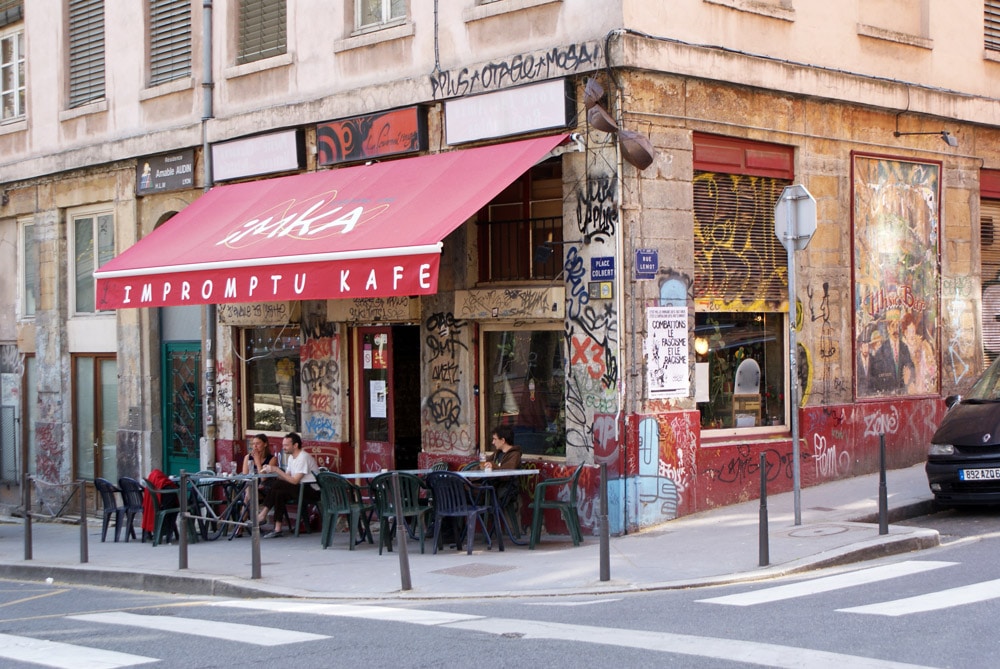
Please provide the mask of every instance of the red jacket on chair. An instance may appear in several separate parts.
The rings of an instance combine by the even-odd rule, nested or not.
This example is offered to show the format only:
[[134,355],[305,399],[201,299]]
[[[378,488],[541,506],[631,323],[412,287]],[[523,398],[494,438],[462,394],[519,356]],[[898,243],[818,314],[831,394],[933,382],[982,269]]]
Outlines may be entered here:
[[[141,527],[144,532],[152,533],[155,528],[155,517],[152,496],[148,489],[144,489],[143,494],[143,510]],[[177,486],[165,473],[158,469],[153,469],[146,479],[157,489],[163,489],[173,487]]]

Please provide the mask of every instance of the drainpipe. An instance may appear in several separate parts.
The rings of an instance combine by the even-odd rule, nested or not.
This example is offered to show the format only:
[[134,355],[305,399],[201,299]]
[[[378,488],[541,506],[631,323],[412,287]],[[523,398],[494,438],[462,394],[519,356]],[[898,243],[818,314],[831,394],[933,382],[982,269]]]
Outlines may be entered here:
[[[214,468],[216,431],[215,420],[216,403],[215,398],[216,366],[215,361],[216,323],[216,305],[210,303],[204,307],[203,320],[202,356],[205,364],[205,387],[203,415],[204,427],[200,458],[208,469]],[[211,155],[207,132],[208,121],[214,117],[213,104],[213,92],[214,88],[212,58],[213,45],[212,36],[213,0],[203,0],[202,43],[203,76],[202,91],[203,110],[201,122],[204,175],[204,187],[206,191],[213,185],[213,177]]]

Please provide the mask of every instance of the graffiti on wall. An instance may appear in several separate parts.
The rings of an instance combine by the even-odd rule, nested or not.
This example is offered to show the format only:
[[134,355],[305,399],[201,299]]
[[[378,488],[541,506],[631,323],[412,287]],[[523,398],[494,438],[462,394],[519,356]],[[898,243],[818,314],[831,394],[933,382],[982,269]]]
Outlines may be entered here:
[[598,239],[610,240],[614,235],[619,219],[619,211],[617,203],[617,176],[612,174],[594,177],[587,180],[586,187],[578,192],[576,212],[577,228],[586,244]]
[[845,395],[849,390],[848,383],[835,370],[836,360],[839,354],[838,335],[832,322],[833,308],[831,304],[830,286],[828,282],[824,282],[818,287],[811,285],[806,286],[807,302],[807,318],[812,327],[818,327],[820,332],[811,339],[815,343],[810,356],[811,365],[805,366],[813,376],[804,386],[823,403]]
[[939,378],[936,347],[938,337],[939,177],[940,165],[855,155],[853,163],[854,215],[855,336],[858,343],[856,366],[857,395],[867,397],[926,395],[937,391]]
[[[953,384],[969,383],[975,378],[978,362],[978,353],[975,340],[976,324],[975,319],[979,309],[976,299],[978,289],[972,277],[944,277],[942,284],[944,323],[947,339],[944,343],[945,348],[943,366],[950,371],[948,379]],[[1000,308],[1000,283],[983,287],[982,309],[984,314],[1000,313],[992,307],[994,298]],[[995,344],[990,340],[984,328],[984,347],[992,352],[994,348],[1000,349],[1000,342]]]
[[478,67],[436,72],[430,76],[433,98],[438,99],[467,96],[471,94],[490,91],[541,80],[546,80],[583,70],[592,70],[601,60],[601,50],[598,44],[585,42],[562,47],[555,47],[546,51],[518,55],[508,58],[492,61]]
[[617,391],[619,379],[618,356],[618,330],[617,315],[612,300],[599,300],[592,304],[585,286],[585,263],[574,245],[569,248],[564,265],[568,284],[565,329],[566,341],[569,353],[569,372],[566,382],[566,449],[577,448],[589,450],[593,448],[593,413],[616,413],[618,409]]
[[469,452],[474,441],[471,435],[463,425],[463,400],[460,391],[462,376],[463,359],[468,350],[468,322],[455,318],[453,312],[433,312],[425,321],[424,346],[427,358],[427,367],[430,389],[422,413],[422,429],[423,451],[439,454]]
[[14,374],[18,376],[23,375],[24,363],[24,355],[19,350],[17,346],[12,344],[0,345],[0,372]]
[[340,427],[342,423],[342,404],[340,394],[341,344],[339,335],[325,332],[322,336],[312,337],[307,334],[300,348],[300,375],[302,387],[302,409],[304,438],[336,442],[342,433]]

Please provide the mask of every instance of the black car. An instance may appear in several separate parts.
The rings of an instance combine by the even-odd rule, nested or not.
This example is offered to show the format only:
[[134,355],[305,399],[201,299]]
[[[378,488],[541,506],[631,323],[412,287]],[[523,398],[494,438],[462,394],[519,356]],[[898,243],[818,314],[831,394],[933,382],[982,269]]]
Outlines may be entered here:
[[978,379],[966,397],[954,396],[948,398],[949,409],[932,438],[925,469],[930,487],[936,501],[944,505],[1000,503],[1000,359],[998,359]]

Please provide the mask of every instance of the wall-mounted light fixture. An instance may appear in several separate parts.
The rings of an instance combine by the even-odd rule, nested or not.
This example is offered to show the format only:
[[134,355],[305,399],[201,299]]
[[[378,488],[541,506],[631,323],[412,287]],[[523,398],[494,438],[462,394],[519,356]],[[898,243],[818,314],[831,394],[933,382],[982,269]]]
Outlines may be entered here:
[[920,132],[901,132],[897,130],[893,133],[895,137],[914,135],[939,135],[946,144],[951,147],[958,147],[958,139],[947,131],[948,130]]
[[958,140],[946,130],[934,131],[903,132],[899,130],[899,118],[901,114],[905,113],[906,110],[896,113],[895,122],[895,126],[894,137],[898,138],[902,136],[917,135],[939,135],[946,144],[951,147],[958,147]]

